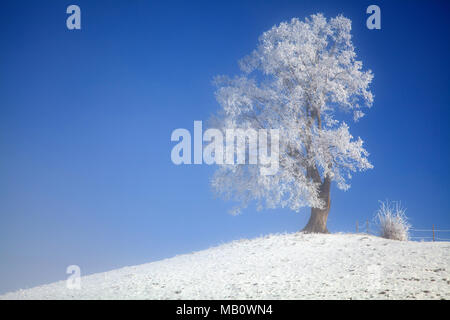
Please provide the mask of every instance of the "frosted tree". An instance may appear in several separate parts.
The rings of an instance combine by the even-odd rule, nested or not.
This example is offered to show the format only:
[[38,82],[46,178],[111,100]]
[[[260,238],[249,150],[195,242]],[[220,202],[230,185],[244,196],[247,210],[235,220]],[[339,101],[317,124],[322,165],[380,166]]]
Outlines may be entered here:
[[[372,71],[362,71],[362,62],[357,60],[351,37],[351,21],[343,16],[327,19],[321,14],[315,14],[302,21],[296,18],[274,27],[260,36],[257,47],[251,54],[240,61],[242,74],[234,78],[216,77],[216,98],[222,108],[215,118],[215,125],[223,130],[228,128],[279,129],[279,170],[274,175],[262,175],[257,165],[225,164],[219,166],[212,179],[213,189],[226,199],[232,199],[240,203],[233,211],[237,213],[252,201],[256,201],[258,208],[286,207],[296,211],[303,207],[311,207],[311,217],[303,231],[324,233],[328,232],[326,224],[330,208],[330,187],[333,180],[342,191],[349,188],[348,182],[353,172],[366,170],[373,167],[368,160],[368,152],[364,149],[362,140],[353,138],[346,123],[336,118],[338,114],[356,121],[364,116],[362,109],[372,106],[373,97],[368,88],[373,78]],[[344,115],[349,112],[350,117]]]

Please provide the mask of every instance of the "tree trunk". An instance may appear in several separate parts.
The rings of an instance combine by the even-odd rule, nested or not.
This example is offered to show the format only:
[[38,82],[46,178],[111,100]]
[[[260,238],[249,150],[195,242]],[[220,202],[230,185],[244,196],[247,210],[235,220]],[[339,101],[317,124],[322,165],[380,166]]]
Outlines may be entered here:
[[309,233],[329,233],[326,225],[331,203],[330,198],[330,191],[331,179],[326,177],[320,187],[320,191],[319,196],[323,200],[325,204],[325,208],[311,208],[311,213],[310,218],[307,224],[302,231]]

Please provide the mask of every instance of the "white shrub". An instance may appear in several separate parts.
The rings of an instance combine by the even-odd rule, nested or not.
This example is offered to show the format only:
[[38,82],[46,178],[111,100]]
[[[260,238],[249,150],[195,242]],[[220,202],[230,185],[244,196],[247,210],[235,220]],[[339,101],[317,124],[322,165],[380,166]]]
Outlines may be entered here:
[[400,203],[396,202],[389,202],[388,200],[384,202],[380,202],[380,207],[377,212],[375,217],[379,226],[380,230],[380,236],[384,238],[396,240],[404,241],[408,240],[409,236],[409,230],[411,226],[407,221],[407,218],[405,212],[407,210],[401,207]]

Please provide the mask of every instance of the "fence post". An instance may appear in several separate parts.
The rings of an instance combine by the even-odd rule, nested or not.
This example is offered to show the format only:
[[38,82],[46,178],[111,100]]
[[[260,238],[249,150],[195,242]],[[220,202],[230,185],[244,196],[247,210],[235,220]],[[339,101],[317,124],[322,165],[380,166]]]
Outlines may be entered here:
[[358,221],[356,221],[356,233],[358,233]]
[[367,219],[366,222],[366,233],[369,234],[369,223]]
[[435,240],[435,235],[434,224],[432,225],[433,237],[433,243]]

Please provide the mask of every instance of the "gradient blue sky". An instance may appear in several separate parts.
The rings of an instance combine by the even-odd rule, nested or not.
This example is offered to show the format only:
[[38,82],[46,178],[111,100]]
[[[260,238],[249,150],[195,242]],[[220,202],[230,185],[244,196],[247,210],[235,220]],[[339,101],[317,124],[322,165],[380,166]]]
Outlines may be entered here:
[[[170,160],[171,132],[176,128],[192,129],[194,120],[206,120],[218,109],[211,80],[217,74],[235,75],[238,71],[237,60],[253,50],[261,33],[282,21],[321,12],[330,18],[342,13],[353,21],[353,34],[358,56],[375,74],[372,90],[375,95],[374,106],[360,122],[351,126],[351,132],[365,141],[374,169],[354,176],[351,189],[346,192],[333,189],[329,228],[333,232],[354,231],[355,222],[372,218],[380,199],[402,200],[414,227],[428,228],[433,224],[446,229],[450,228],[449,124],[449,3],[433,1],[217,1],[187,2],[113,1],[10,1],[0,3],[0,293],[66,278],[66,266],[73,264],[80,265],[82,274],[104,271],[127,265],[135,265],[201,249],[240,238],[250,238],[269,233],[297,231],[303,227],[309,217],[309,208],[296,213],[285,210],[265,210],[258,213],[253,205],[238,217],[226,213],[234,204],[215,199],[208,183],[215,167],[206,166],[174,166]],[[71,4],[80,5],[82,13],[82,31],[69,31],[66,27],[66,7]],[[382,30],[368,30],[365,25],[366,9],[371,3],[381,6]]]

